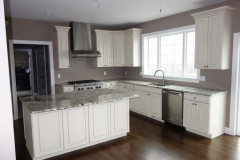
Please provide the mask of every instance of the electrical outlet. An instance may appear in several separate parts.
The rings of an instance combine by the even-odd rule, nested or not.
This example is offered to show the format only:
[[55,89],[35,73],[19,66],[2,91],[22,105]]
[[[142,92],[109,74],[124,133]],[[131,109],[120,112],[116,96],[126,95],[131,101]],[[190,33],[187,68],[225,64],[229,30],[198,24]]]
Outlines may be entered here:
[[128,73],[126,69],[125,74],[126,76]]
[[107,74],[106,70],[105,72],[104,70],[104,76],[108,75]]
[[60,79],[61,78],[61,74],[57,74],[58,79]]
[[200,76],[200,81],[205,81],[205,76]]

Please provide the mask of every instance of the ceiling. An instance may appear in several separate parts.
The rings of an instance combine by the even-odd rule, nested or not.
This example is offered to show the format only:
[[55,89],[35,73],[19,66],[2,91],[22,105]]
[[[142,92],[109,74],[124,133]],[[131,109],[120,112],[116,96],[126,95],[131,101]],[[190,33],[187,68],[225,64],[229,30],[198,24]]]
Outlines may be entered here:
[[148,21],[191,10],[226,1],[227,0],[5,0],[5,8],[6,16],[10,17],[32,19],[44,20],[51,21],[68,22],[73,21],[85,22],[97,25],[130,25],[134,24]]

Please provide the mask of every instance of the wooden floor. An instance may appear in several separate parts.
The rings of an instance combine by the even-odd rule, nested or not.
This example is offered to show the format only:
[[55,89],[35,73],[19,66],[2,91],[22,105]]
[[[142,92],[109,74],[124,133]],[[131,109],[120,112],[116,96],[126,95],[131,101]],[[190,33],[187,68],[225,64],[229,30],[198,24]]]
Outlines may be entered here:
[[[221,136],[211,140],[190,133],[171,125],[159,122],[131,113],[130,124],[131,131],[127,137],[114,140],[79,150],[52,158],[49,160],[240,160],[240,138],[226,135]],[[17,160],[30,160],[31,158],[26,148],[24,139],[22,119],[14,122]]]

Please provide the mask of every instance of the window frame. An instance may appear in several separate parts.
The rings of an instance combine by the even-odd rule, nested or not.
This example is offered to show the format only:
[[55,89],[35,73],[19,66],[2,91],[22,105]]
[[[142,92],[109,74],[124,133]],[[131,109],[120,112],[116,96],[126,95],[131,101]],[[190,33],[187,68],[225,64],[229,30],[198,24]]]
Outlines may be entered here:
[[[188,26],[180,27],[166,30],[142,34],[142,76],[143,78],[158,79],[162,79],[162,76],[155,76],[154,78],[154,75],[144,75],[144,59],[145,61],[144,54],[144,42],[145,38],[149,39],[149,38],[165,36],[170,35],[174,35],[178,33],[182,33],[184,32],[185,34],[192,31],[195,31],[195,25],[190,25]],[[200,81],[200,69],[197,69],[197,77],[195,78],[169,76],[165,76],[165,80],[176,81],[188,82],[199,83]],[[186,58],[186,40],[187,42],[186,36],[184,36],[183,41],[183,65],[183,72],[185,72]],[[159,68],[160,63],[159,58],[160,60],[159,48],[158,46],[158,51],[157,58],[158,58],[157,67]],[[161,43],[160,38],[158,38],[158,45]],[[149,41],[148,42],[149,44]]]

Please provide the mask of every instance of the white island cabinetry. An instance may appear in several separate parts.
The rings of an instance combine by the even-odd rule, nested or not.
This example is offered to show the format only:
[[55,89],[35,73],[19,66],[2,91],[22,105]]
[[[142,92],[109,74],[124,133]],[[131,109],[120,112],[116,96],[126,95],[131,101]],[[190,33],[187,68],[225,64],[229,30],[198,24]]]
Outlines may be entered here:
[[111,102],[102,103],[76,107],[67,109],[51,111],[47,111],[40,113],[31,113],[26,104],[25,106],[23,102],[24,118],[24,130],[25,134],[26,144],[31,156],[34,160],[39,159],[44,159],[65,153],[93,145],[110,140],[121,137],[126,136],[129,131],[129,98],[120,100],[115,100]]

